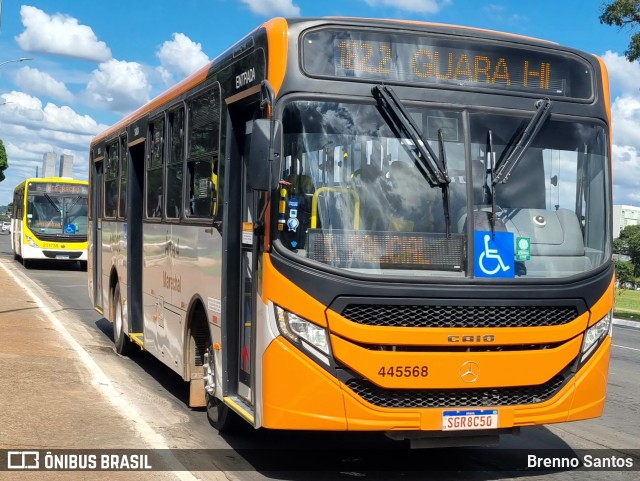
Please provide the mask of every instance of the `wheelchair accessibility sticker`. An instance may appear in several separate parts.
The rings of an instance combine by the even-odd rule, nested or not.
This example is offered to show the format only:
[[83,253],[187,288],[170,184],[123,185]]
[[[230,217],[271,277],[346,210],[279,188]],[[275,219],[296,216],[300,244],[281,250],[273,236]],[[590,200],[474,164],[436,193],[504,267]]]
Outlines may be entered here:
[[475,273],[476,277],[500,278],[511,278],[515,277],[514,239],[514,234],[510,232],[475,231]]

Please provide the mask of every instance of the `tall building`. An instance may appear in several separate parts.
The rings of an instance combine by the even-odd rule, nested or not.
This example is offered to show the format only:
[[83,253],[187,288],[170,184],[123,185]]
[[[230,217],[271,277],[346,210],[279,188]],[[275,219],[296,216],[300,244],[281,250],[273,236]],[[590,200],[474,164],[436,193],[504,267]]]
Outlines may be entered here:
[[59,177],[66,177],[73,178],[73,166],[74,156],[69,154],[61,154],[60,156],[59,173]]
[[56,152],[48,152],[43,155],[42,173],[42,177],[55,177],[56,175],[55,169],[56,163]]
[[640,207],[624,205],[613,205],[613,237],[618,238],[622,230],[626,227],[632,225],[640,225]]

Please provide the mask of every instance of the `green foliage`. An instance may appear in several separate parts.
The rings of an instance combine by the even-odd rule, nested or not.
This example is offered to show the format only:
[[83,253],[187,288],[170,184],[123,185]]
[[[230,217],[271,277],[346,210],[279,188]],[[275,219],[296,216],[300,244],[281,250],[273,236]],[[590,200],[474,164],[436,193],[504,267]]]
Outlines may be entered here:
[[[634,318],[640,320],[640,291],[624,289],[616,292],[614,316],[618,316],[628,318]],[[631,315],[635,313],[635,317]]]
[[[626,27],[633,29],[640,25],[640,0],[617,0],[610,2],[606,2],[602,4],[599,19],[601,23],[609,25],[614,25],[622,29]],[[630,61],[634,61],[640,58],[640,32],[632,34],[628,49],[624,53],[626,58]]]
[[619,238],[614,241],[614,252],[619,254],[628,255],[630,258],[630,262],[633,264],[635,277],[640,277],[640,225],[632,225],[624,228],[621,232]]
[[5,170],[9,167],[5,147],[3,142],[0,138],[0,182],[4,180],[5,179],[4,170]]
[[634,275],[634,266],[631,262],[627,262],[617,261],[616,264],[616,278],[618,282],[622,285],[629,283],[634,283],[635,278]]

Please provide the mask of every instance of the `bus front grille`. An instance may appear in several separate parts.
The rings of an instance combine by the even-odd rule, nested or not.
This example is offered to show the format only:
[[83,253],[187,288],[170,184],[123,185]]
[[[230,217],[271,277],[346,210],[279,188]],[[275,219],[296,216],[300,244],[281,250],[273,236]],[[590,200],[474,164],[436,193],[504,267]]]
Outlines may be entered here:
[[579,315],[575,306],[477,306],[425,305],[403,305],[349,304],[344,309],[342,314],[346,319],[359,324],[374,326],[397,327],[461,328],[535,327],[563,325],[572,321]]
[[81,251],[59,251],[43,250],[42,252],[45,257],[52,259],[60,258],[60,256],[64,256],[64,258],[72,259],[78,259],[82,256],[83,252]]
[[350,379],[345,384],[360,397],[371,404],[385,408],[444,408],[467,407],[500,406],[527,405],[541,403],[551,398],[558,392],[565,382],[565,376],[557,375],[545,384],[534,386],[525,386],[478,389],[386,389],[378,387],[368,381],[361,379]]
[[54,242],[62,243],[63,242],[71,242],[76,243],[87,242],[87,235],[74,235],[52,234],[46,234],[34,232],[34,236],[41,241]]

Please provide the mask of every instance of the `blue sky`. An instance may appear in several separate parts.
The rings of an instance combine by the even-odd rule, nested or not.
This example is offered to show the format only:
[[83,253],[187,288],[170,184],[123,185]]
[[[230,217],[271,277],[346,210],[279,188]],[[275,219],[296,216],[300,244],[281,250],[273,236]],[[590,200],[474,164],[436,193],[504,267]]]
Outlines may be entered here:
[[534,2],[515,1],[451,0],[156,0],[150,2],[116,1],[52,0],[25,2],[3,0],[0,36],[0,63],[28,56],[34,60],[0,64],[0,136],[6,147],[10,168],[5,171],[6,180],[0,183],[0,206],[9,203],[14,186],[37,171],[45,152],[74,154],[74,177],[86,179],[88,168],[88,146],[94,135],[203,65],[251,30],[272,16],[351,16],[411,19],[463,25],[509,32],[550,40],[603,56],[611,76],[614,123],[614,202],[640,206],[640,64],[630,64],[623,57],[631,32],[600,24],[598,18],[602,0],[538,0]]

